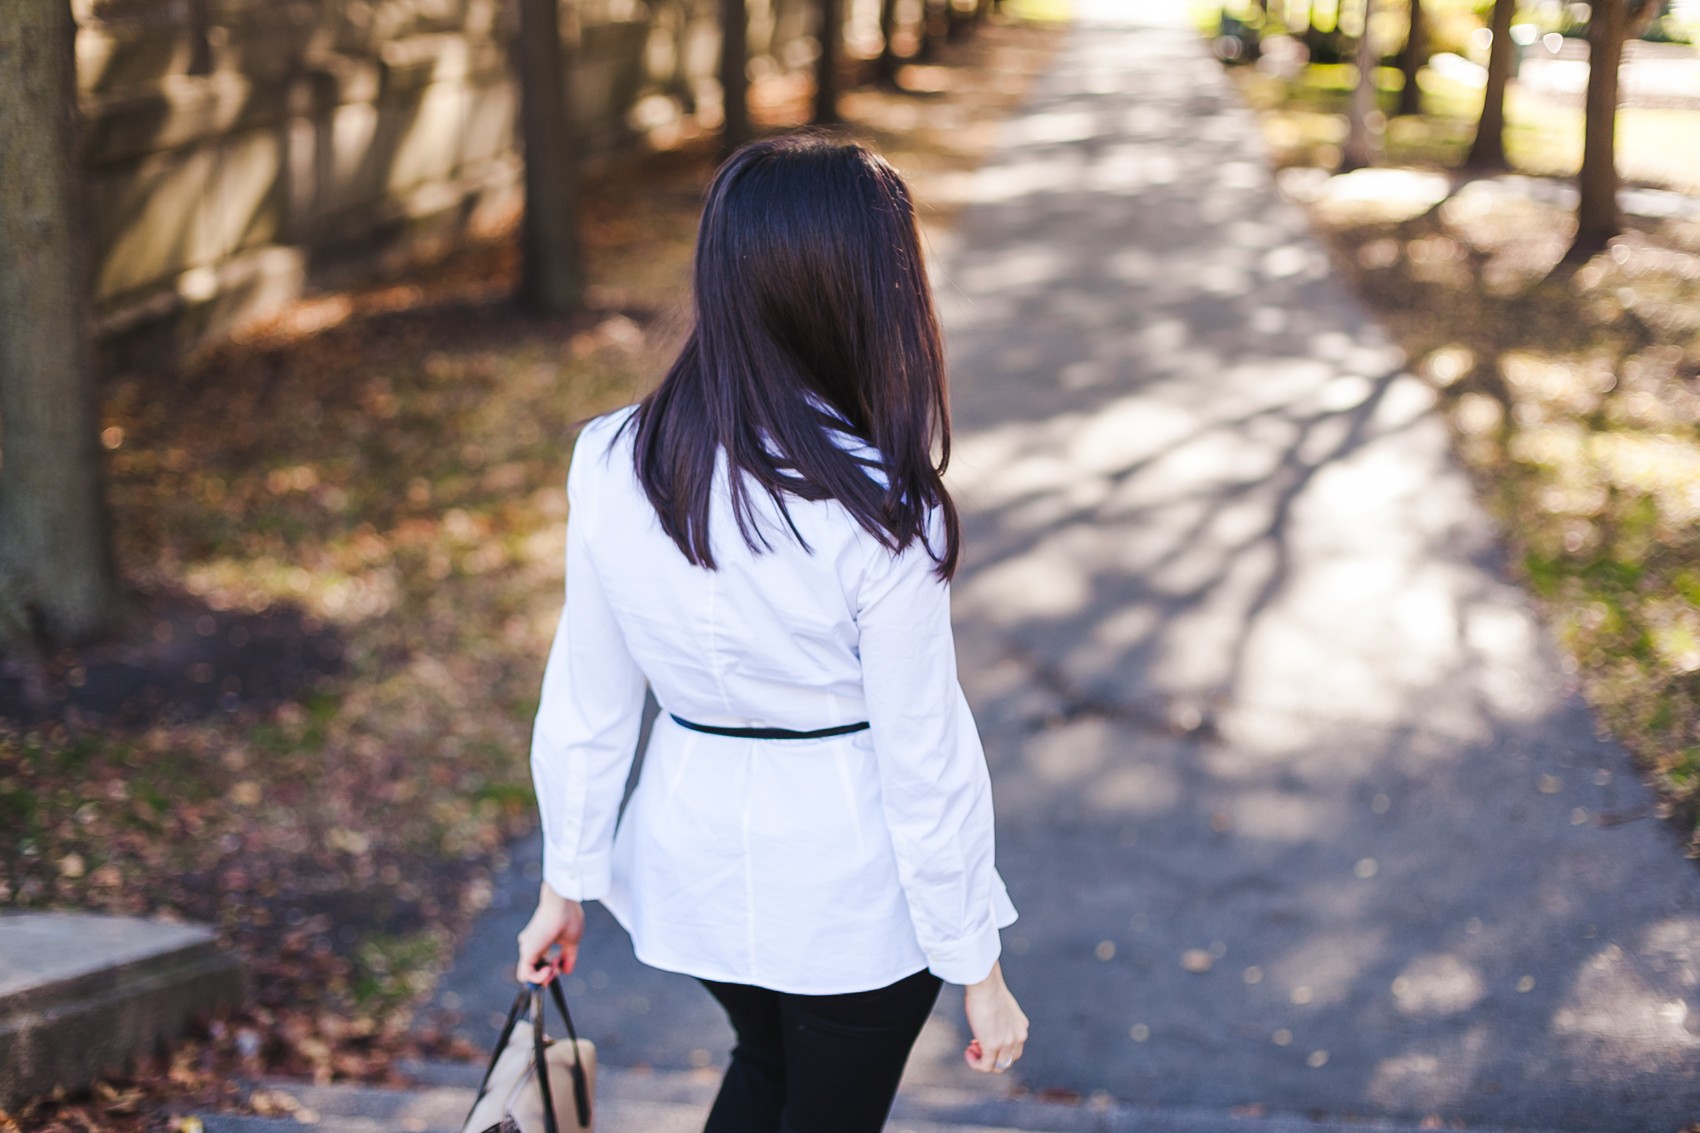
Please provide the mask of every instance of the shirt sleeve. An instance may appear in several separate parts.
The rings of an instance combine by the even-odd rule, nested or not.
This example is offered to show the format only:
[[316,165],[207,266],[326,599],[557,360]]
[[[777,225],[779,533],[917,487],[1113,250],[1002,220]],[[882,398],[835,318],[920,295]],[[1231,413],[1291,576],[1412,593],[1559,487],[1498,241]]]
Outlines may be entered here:
[[926,548],[917,543],[895,557],[882,549],[863,579],[857,603],[863,681],[886,818],[911,918],[931,972],[948,982],[968,985],[986,978],[1000,953],[999,926],[1014,921],[1014,913],[994,866],[993,808],[988,770],[972,716],[958,682],[949,607],[949,586],[937,577]]
[[545,671],[531,749],[531,766],[544,834],[544,880],[561,896],[579,901],[602,898],[610,888],[610,858],[619,805],[634,756],[641,723],[645,677],[629,653],[624,636],[610,608],[588,552],[596,520],[594,494],[584,486],[598,471],[585,465],[605,458],[605,446],[587,430],[581,437],[569,471],[565,603]]

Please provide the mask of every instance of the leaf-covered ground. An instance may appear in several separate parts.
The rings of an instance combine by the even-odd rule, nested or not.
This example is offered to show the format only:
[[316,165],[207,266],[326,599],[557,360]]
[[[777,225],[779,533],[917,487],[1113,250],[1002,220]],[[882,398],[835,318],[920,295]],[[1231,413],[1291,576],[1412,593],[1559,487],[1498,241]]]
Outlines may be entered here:
[[[176,367],[114,378],[102,419],[117,553],[135,604],[124,639],[0,674],[1,705],[0,745],[0,909],[76,909],[208,922],[254,966],[255,1002],[181,1043],[168,1059],[81,1097],[39,1099],[0,1121],[2,1131],[163,1127],[172,1109],[235,1104],[234,1078],[276,1071],[325,1079],[389,1080],[401,1054],[470,1055],[413,1026],[412,1012],[489,896],[505,845],[535,822],[526,753],[543,662],[559,611],[566,512],[565,473],[578,423],[632,400],[660,375],[684,327],[690,255],[701,191],[714,167],[714,138],[696,136],[669,150],[618,160],[589,185],[584,220],[592,280],[588,311],[565,319],[534,318],[508,303],[518,261],[511,238],[493,240],[384,284],[320,296]],[[898,89],[855,89],[843,99],[850,127],[910,174],[930,225],[949,222],[953,187],[993,144],[995,122],[1019,99],[1059,33],[1046,23],[993,22],[898,76]],[[775,129],[803,120],[808,84],[776,78],[755,88],[757,122]],[[53,707],[47,716],[20,709],[29,679]]]

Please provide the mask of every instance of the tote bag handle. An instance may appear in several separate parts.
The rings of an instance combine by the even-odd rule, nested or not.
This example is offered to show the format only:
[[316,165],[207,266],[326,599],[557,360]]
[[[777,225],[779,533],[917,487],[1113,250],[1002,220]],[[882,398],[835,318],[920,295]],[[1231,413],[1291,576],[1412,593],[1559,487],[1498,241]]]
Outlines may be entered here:
[[[576,1113],[580,1128],[587,1128],[591,1121],[589,1090],[582,1062],[578,1038],[567,1004],[559,976],[548,982],[552,996],[565,1025],[572,1045],[574,1060],[571,1068]],[[541,1006],[536,1009],[539,1022],[537,1032],[541,1035]],[[548,1133],[556,1133],[552,1128]]]
[[493,1050],[490,1060],[475,1097],[474,1106],[484,1097],[488,1089],[489,1081],[503,1052],[506,1048],[520,1014],[526,1003],[529,992],[523,987],[517,995],[507,1014],[506,1020]]
[[[518,992],[511,1006],[474,1101],[474,1106],[485,1096],[490,1078],[522,1012],[528,1007],[533,1026],[534,1064],[542,1097],[546,1133],[558,1133],[545,1055],[544,1012],[541,993],[542,985],[527,982]],[[575,1028],[558,979],[551,979],[548,985],[567,1030],[574,1057],[571,1067],[576,1115],[581,1128],[589,1127],[591,1115],[588,1084],[583,1067]]]
[[[559,1133],[557,1125],[547,1060],[543,1020],[543,1003],[540,985],[527,983],[527,989],[530,995],[534,1051],[534,1074],[542,1094],[544,1124],[546,1133]],[[575,1076],[575,1095],[579,1092],[576,1088],[577,1082]],[[577,1052],[575,1043],[575,1064]]]

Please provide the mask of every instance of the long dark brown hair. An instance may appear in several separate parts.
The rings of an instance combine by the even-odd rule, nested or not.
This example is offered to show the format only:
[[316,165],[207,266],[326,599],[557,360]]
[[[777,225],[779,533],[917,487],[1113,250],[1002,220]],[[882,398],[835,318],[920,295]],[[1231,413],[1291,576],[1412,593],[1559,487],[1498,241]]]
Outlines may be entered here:
[[[920,248],[913,203],[899,174],[866,148],[818,136],[798,135],[759,141],[737,150],[719,170],[709,189],[695,247],[693,329],[660,385],[634,413],[636,472],[665,530],[692,564],[714,570],[708,523],[718,453],[726,453],[734,515],[746,544],[755,552],[772,549],[751,512],[750,484],[768,493],[800,543],[785,497],[838,500],[867,532],[895,553],[920,540],[946,580],[956,571],[960,541],[958,515],[941,479],[951,448],[942,344]],[[878,453],[877,460],[855,455],[833,439],[834,430],[855,436]],[[928,541],[928,515],[936,506],[943,522],[943,547]]]

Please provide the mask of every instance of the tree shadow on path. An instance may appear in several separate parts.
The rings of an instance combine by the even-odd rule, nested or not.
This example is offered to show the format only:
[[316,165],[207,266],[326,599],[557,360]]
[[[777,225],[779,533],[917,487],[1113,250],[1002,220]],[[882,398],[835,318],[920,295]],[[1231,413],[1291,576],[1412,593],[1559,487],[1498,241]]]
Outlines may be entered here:
[[1691,1066],[1700,964],[1700,904],[1692,868],[1657,823],[1619,821],[1650,802],[1623,752],[1599,739],[1525,597],[1507,576],[1498,539],[1451,454],[1429,390],[1340,286],[1300,212],[1274,194],[1253,122],[1191,33],[1083,25],[988,169],[942,278],[960,440],[951,475],[969,535],[956,598],[962,674],[987,742],[1000,814],[1000,865],[1024,918],[1006,934],[1008,973],[1035,1021],[1022,1081],[1138,1103],[1561,1129],[1670,1129],[1700,1112]]

